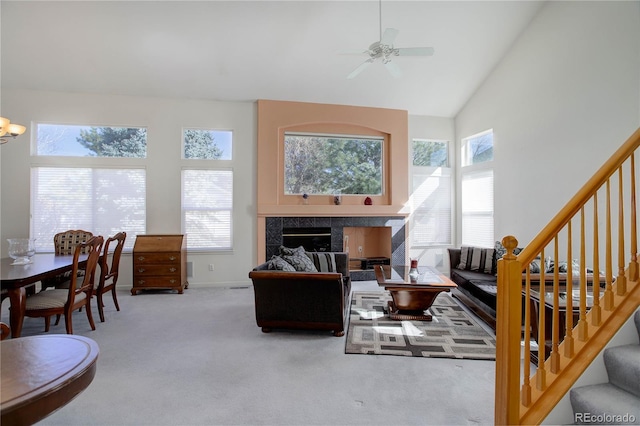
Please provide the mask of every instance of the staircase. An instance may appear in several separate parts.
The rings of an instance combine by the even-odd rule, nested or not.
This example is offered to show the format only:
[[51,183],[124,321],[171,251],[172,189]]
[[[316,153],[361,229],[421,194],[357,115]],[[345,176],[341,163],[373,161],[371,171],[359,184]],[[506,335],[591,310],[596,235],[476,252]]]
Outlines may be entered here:
[[[591,417],[601,413],[628,414],[628,418],[611,418],[609,423],[640,423],[640,344],[603,351],[620,328],[632,318],[638,325],[640,302],[640,252],[638,248],[638,205],[636,188],[640,187],[635,160],[640,153],[640,128],[638,128],[534,238],[521,246],[513,235],[502,238],[506,253],[497,263],[496,383],[494,419],[495,425],[541,424],[600,353],[605,360],[610,383],[574,391],[569,398],[588,403],[582,406],[574,405],[574,411],[584,413],[582,418],[567,419],[566,423],[577,422],[600,424],[608,420]],[[532,261],[549,258],[556,267],[541,269],[536,280],[532,279]],[[534,293],[544,294],[545,309],[532,309]],[[616,367],[619,358],[629,358],[623,367]],[[564,261],[566,276],[561,279],[560,270]],[[529,363],[536,352],[536,366]],[[531,340],[544,343],[532,346]],[[598,282],[588,277],[600,277]],[[601,391],[603,395],[589,396]],[[520,252],[515,249],[524,246]]]
[[[609,379],[608,383],[591,385],[574,388],[570,392],[570,400],[573,408],[575,424],[635,424],[640,424],[640,344],[631,344],[604,349],[603,358]],[[634,314],[634,320],[640,341],[640,310]]]

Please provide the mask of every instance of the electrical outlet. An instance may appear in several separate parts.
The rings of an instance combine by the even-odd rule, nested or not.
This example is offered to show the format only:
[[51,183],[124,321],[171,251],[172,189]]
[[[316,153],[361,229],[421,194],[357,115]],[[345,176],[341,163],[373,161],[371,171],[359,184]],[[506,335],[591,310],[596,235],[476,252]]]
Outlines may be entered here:
[[208,267],[209,271],[214,271],[214,264],[209,264]]
[[362,253],[363,249],[363,248],[362,246],[358,246],[358,252],[361,253]]

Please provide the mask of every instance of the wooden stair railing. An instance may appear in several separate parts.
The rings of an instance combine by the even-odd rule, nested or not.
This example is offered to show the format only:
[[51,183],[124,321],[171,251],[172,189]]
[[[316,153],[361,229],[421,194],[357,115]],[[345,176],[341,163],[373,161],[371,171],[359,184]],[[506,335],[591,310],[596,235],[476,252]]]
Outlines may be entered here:
[[[512,236],[507,236],[502,241],[508,252],[498,263],[496,349],[495,424],[539,424],[543,421],[620,328],[640,306],[636,187],[639,180],[634,160],[640,143],[640,127],[593,176],[534,239],[517,256],[513,253],[519,242]],[[529,273],[540,264],[540,287],[532,287]],[[562,263],[566,261],[566,272],[561,274]],[[538,358],[533,368],[530,360]]]

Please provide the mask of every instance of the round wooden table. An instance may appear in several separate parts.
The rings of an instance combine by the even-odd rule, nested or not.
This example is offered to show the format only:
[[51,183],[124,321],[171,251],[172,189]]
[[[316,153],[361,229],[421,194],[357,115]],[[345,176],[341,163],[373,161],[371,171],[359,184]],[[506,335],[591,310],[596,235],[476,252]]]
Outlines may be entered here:
[[99,348],[96,342],[86,337],[71,335],[40,335],[0,341],[0,354],[2,361],[0,365],[0,423],[8,425],[30,425],[42,419],[68,403],[91,383],[95,375]]

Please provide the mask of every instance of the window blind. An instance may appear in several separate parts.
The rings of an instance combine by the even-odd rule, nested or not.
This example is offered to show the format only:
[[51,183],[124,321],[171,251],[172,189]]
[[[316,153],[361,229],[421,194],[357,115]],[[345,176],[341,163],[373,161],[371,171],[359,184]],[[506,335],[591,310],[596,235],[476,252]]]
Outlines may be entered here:
[[462,173],[461,190],[462,240],[463,245],[486,247],[493,247],[494,243],[494,230],[493,211],[494,213],[493,169]]
[[126,239],[125,248],[131,249],[135,240],[134,235],[145,233],[146,227],[146,174],[144,169],[86,168],[54,167],[33,167],[31,171],[31,237],[36,239],[36,250],[42,252],[54,252],[53,238],[56,233],[72,229],[82,229],[107,238],[122,230],[132,237]]
[[182,173],[182,214],[183,230],[187,235],[188,249],[203,249],[226,250],[232,249],[232,218],[233,196],[233,172],[229,170],[204,170],[184,169]]
[[412,179],[413,183],[412,199],[413,203],[412,228],[411,234],[412,246],[420,246],[443,245],[451,244],[451,231],[452,227],[451,210],[451,178],[450,169],[438,168],[430,173],[426,171],[414,171]]

